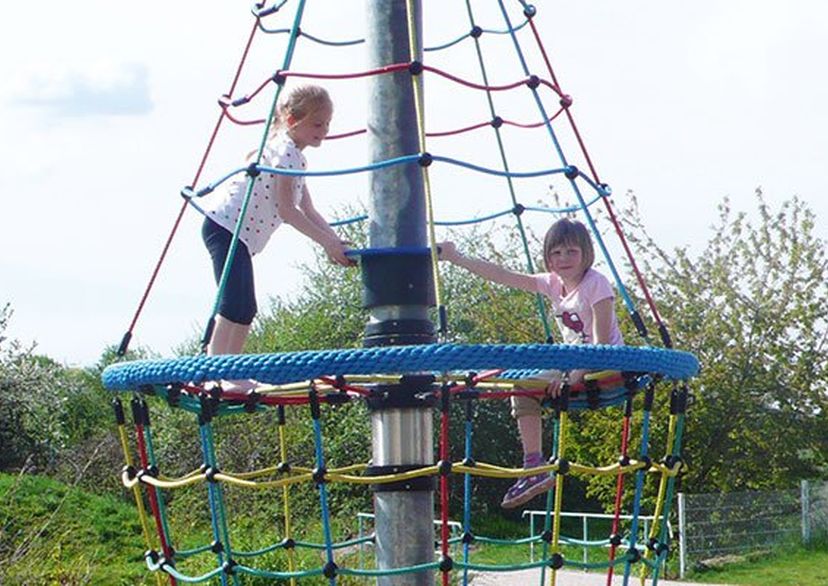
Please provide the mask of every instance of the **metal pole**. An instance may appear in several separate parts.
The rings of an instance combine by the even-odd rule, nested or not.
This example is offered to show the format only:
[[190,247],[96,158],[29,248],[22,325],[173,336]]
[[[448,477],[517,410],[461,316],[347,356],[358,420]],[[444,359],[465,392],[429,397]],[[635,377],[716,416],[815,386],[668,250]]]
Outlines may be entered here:
[[685,577],[686,567],[686,536],[685,499],[685,494],[680,491],[677,495],[678,516],[679,534],[679,578],[682,579]]
[[[364,289],[364,305],[371,311],[363,342],[367,346],[431,343],[435,341],[434,327],[428,316],[428,307],[433,304],[433,286],[429,261],[424,188],[421,169],[416,165],[404,165],[375,170],[370,177],[369,226],[369,252],[361,260]],[[433,464],[434,458],[432,408],[421,396],[432,387],[427,378],[413,376],[398,384],[378,387],[369,403],[372,414],[373,457],[369,475],[390,474]],[[433,481],[428,478],[375,486],[375,525],[377,569],[386,570],[434,562]],[[420,152],[412,73],[402,71],[369,77],[368,140],[370,161],[379,161]],[[400,0],[366,0],[365,7],[367,17],[366,42],[369,68],[421,59],[421,55],[411,55],[408,25],[412,21],[419,40],[422,18],[420,2]],[[379,586],[432,586],[435,572],[427,571],[377,577]],[[411,5],[413,14],[408,16],[407,4]]]
[[809,544],[811,536],[810,515],[810,500],[809,481],[803,479],[801,482],[801,522],[802,540],[805,545]]

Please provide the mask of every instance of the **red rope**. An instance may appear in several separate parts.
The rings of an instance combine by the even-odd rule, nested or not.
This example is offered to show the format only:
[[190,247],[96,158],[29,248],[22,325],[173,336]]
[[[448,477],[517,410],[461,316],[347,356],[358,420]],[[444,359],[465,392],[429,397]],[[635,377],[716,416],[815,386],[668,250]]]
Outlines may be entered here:
[[[120,349],[125,353],[137,321],[143,309],[171,245],[173,239],[178,229],[187,205],[186,200],[181,207],[172,229],[165,243],[160,256],[156,264],[127,331],[124,337],[125,342]],[[226,112],[226,110],[222,109],[206,148],[191,184],[194,188],[198,181],[205,165]],[[258,18],[252,29],[239,64],[227,95],[232,95],[238,82],[242,69],[248,55],[258,24]]]
[[[449,527],[449,482],[448,475],[441,472],[440,479],[441,530],[441,554],[443,559],[447,559],[449,555],[449,540],[450,536]],[[448,410],[444,409],[441,414],[440,443],[440,459],[443,464],[447,464],[450,460],[449,441],[449,414]],[[443,586],[449,586],[450,571],[442,571],[442,582]],[[444,388],[440,393],[449,393],[448,389]]]
[[[149,499],[149,502],[164,555],[166,559],[172,561],[173,557],[163,526],[161,518],[159,505],[157,499],[155,487],[148,486],[146,491]],[[136,430],[137,445],[142,468],[145,471],[149,470],[149,464],[146,446],[144,436],[144,428],[143,424],[136,424],[135,428]],[[171,574],[169,577],[171,585],[175,586],[177,582]]]
[[[648,287],[638,267],[634,257],[608,198],[601,198],[604,202],[607,211],[629,260],[654,319],[664,332],[665,327]],[[576,123],[568,107],[565,107],[566,115],[589,169],[596,184],[601,184],[597,171],[590,157]],[[560,88],[544,46],[533,20],[529,18],[529,23],[553,84],[556,88]],[[671,346],[668,339],[661,338],[666,345]],[[559,95],[563,96],[562,90],[558,89]]]
[[[624,474],[620,470],[617,477],[614,514],[611,533],[618,536],[624,481]],[[628,399],[628,409],[623,420],[621,450],[622,459],[626,459],[628,452],[628,443],[630,427],[630,409],[629,402],[633,399]],[[612,580],[614,565],[608,566],[607,582],[607,586],[612,586]],[[610,562],[614,561],[617,547],[617,545],[613,543],[610,548],[609,557]]]

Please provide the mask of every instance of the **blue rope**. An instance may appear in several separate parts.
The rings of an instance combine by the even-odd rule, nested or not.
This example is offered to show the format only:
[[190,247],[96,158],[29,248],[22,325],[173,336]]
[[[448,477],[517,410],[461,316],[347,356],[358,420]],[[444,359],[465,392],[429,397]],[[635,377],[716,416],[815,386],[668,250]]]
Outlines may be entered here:
[[[647,471],[643,469],[636,471],[636,483],[633,504],[633,512],[630,531],[629,542],[629,547],[633,548],[636,544],[638,529],[638,523],[641,507],[641,501],[643,493],[644,483]],[[641,448],[640,452],[641,456],[647,456],[649,452],[651,410],[645,410],[642,423],[641,442]],[[632,566],[629,558],[625,564],[623,583],[626,586],[628,582]],[[654,518],[653,523],[658,522]]]
[[[215,542],[221,544],[221,548],[215,552],[217,556],[219,569],[223,568],[224,562],[224,551],[230,551],[229,544],[225,545],[222,541],[222,537],[219,525],[219,512],[217,502],[219,497],[216,492],[217,486],[212,482],[208,482],[208,499],[210,510],[212,532]],[[199,428],[203,456],[205,465],[209,467],[215,466],[212,460],[212,452],[209,448],[206,429],[209,424],[204,422]],[[222,586],[227,586],[226,574],[222,572],[220,577]]]
[[[327,498],[327,494],[326,483],[323,481],[319,483],[320,504],[322,516],[324,539],[325,544],[327,561],[329,567],[334,567],[333,541],[330,523],[330,516]],[[311,390],[311,408],[314,413],[313,418],[313,424],[314,444],[317,470],[325,470],[325,465],[324,453],[322,445],[323,441],[321,429],[321,425],[318,412],[318,397],[315,390]],[[331,586],[336,585],[336,578],[334,574],[328,579]]]
[[[336,47],[353,46],[365,43],[365,39],[363,38],[340,41],[335,41],[321,38],[302,31],[298,34],[312,41],[322,45]],[[423,48],[423,52],[437,52],[451,47],[471,37],[472,33],[468,32],[452,40],[438,45]],[[505,30],[500,30],[481,28],[478,30],[482,33],[495,34],[508,34],[521,29],[529,23],[528,17],[519,25],[513,29]],[[261,31],[270,34],[283,34],[290,33],[291,29],[284,28],[278,29],[270,29],[266,27],[259,21],[258,26]],[[285,0],[278,7],[259,11],[254,10],[253,13],[258,17],[266,16],[277,11],[287,1]]]
[[291,352],[271,354],[222,355],[210,356],[203,355],[160,360],[145,360],[112,364],[101,373],[104,386],[110,390],[130,390],[145,384],[189,383],[215,380],[251,378],[265,383],[276,384],[314,379],[320,376],[335,374],[367,374],[485,370],[492,368],[543,369],[554,368],[564,371],[580,368],[591,370],[612,370],[659,373],[670,379],[687,379],[698,373],[699,363],[695,356],[687,352],[663,348],[598,345],[525,344],[459,345],[439,344]]

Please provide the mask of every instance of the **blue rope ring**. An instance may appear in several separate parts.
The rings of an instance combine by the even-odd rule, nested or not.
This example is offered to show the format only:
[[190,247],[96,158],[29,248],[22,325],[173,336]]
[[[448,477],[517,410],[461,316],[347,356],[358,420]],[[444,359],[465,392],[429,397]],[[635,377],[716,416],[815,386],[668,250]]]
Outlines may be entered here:
[[699,364],[695,356],[687,352],[657,348],[624,346],[534,344],[486,345],[430,344],[426,345],[398,346],[261,354],[199,356],[162,360],[145,360],[114,364],[104,370],[101,378],[106,389],[114,391],[134,390],[142,384],[199,383],[215,380],[251,378],[265,384],[282,384],[338,374],[363,375],[435,372],[476,371],[492,369],[560,369],[616,370],[658,374],[668,379],[679,380],[690,378],[698,372]]

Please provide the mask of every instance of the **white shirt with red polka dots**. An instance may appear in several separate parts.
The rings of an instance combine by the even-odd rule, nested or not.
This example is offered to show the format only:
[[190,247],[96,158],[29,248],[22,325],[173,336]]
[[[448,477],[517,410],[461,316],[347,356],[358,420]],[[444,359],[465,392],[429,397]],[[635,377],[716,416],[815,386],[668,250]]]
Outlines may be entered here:
[[[255,179],[251,195],[239,237],[246,245],[251,255],[261,252],[274,232],[283,222],[278,210],[276,199],[276,179],[280,176],[273,173],[261,172]],[[208,217],[232,233],[236,228],[247,188],[248,177],[243,175],[232,181],[225,190],[216,192],[212,199],[204,206]],[[306,170],[306,160],[303,154],[286,134],[282,133],[277,136],[272,145],[266,145],[259,165],[267,167],[300,170]],[[303,198],[305,181],[304,175],[289,177],[293,184],[293,201],[297,207]]]

